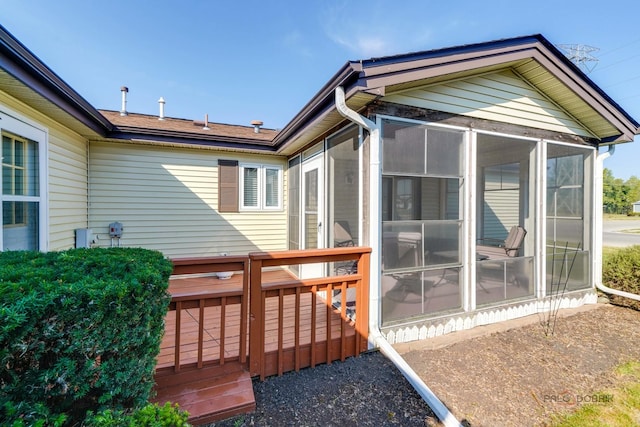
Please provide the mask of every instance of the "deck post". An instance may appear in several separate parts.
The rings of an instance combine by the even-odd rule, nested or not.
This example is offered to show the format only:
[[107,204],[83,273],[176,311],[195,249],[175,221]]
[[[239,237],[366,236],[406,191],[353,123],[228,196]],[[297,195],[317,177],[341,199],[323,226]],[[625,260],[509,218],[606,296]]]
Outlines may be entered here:
[[249,300],[250,304],[249,325],[249,371],[252,376],[260,375],[264,375],[262,371],[263,367],[261,361],[264,351],[264,321],[263,317],[264,309],[264,300],[262,297],[262,260],[256,258],[250,254],[250,272],[249,276],[250,296]]
[[361,254],[358,260],[357,270],[361,277],[357,292],[358,294],[356,301],[357,306],[356,309],[356,341],[359,353],[367,350],[368,346],[369,308],[370,265],[370,261],[371,251],[366,252]]

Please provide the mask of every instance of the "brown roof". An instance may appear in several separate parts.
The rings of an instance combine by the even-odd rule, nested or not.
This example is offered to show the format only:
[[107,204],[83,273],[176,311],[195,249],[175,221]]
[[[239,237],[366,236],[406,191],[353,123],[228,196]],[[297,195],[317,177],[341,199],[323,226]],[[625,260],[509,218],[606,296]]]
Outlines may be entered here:
[[274,129],[261,128],[259,133],[255,133],[254,126],[245,126],[224,124],[208,122],[208,129],[204,129],[204,120],[198,121],[165,117],[162,121],[156,116],[132,113],[122,117],[119,111],[99,110],[102,115],[114,125],[113,132],[158,134],[188,136],[205,139],[214,139],[219,138],[226,141],[236,140],[240,143],[245,142],[269,145],[277,133]]

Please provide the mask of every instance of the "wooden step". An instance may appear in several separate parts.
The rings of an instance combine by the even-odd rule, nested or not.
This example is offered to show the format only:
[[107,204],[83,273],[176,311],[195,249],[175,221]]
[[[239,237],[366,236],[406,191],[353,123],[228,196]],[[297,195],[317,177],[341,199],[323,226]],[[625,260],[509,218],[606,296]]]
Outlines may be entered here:
[[200,425],[222,420],[236,415],[249,413],[254,411],[256,406],[252,383],[249,373],[245,371],[240,363],[227,363],[221,367],[217,366],[212,366],[199,369],[192,369],[170,374],[165,371],[160,373],[156,377],[156,385],[155,390],[157,394],[153,401],[161,405],[168,401],[179,405],[181,409],[189,412],[189,422],[194,425]]

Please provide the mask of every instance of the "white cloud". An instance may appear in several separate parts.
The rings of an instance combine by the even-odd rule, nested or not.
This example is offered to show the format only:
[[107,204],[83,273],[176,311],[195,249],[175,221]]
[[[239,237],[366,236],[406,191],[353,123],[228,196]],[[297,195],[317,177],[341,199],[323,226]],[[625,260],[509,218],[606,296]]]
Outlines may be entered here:
[[345,2],[328,7],[324,10],[320,18],[325,32],[329,39],[350,51],[359,59],[403,53],[425,49],[433,33],[428,21],[419,14],[413,7],[395,7],[387,2],[378,1],[368,3],[364,9],[361,5]]

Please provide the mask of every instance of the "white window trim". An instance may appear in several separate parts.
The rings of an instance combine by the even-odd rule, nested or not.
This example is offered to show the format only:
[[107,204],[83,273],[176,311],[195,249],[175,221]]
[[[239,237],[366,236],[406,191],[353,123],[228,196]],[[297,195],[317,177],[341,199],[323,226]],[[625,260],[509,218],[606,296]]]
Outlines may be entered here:
[[[265,164],[249,163],[239,163],[239,211],[279,211],[283,209],[283,190],[284,186],[283,179],[283,167],[280,165]],[[258,202],[257,206],[246,206],[244,198],[244,168],[256,168],[258,172],[257,193],[257,198]],[[277,170],[278,172],[278,199],[277,206],[266,206],[266,169]]]
[[[38,220],[39,226],[39,250],[45,252],[49,250],[49,220],[48,213],[49,209],[48,190],[48,156],[49,134],[48,129],[20,114],[8,108],[4,105],[0,105],[0,132],[4,130],[12,134],[36,141],[38,143],[39,169],[39,196],[24,196],[17,200],[15,196],[7,195],[3,196],[0,190],[0,201],[5,200],[10,201],[15,200],[20,201],[39,202],[39,216]],[[4,246],[3,237],[3,233],[0,231],[0,251]]]

